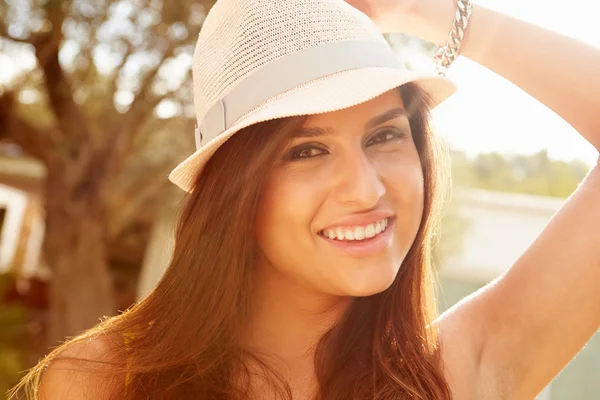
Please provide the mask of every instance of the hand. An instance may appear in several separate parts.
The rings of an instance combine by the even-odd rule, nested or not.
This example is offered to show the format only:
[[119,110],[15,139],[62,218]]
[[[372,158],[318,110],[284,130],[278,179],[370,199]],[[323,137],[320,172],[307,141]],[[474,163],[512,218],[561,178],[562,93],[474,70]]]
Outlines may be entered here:
[[444,45],[455,11],[455,0],[345,0],[352,6],[363,12],[374,21],[382,32],[396,32],[403,33],[423,39],[437,45]]
[[375,22],[382,32],[387,32],[398,31],[398,27],[402,25],[402,20],[414,13],[415,4],[420,0],[346,0],[347,3],[361,11]]

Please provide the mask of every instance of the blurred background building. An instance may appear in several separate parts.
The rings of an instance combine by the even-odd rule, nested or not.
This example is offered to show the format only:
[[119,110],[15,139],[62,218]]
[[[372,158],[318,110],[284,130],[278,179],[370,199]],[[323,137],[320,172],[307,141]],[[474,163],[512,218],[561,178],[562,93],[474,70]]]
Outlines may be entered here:
[[11,271],[17,272],[25,277],[42,276],[47,276],[48,272],[41,263],[41,257],[45,218],[41,196],[41,187],[45,172],[43,166],[35,159],[23,157],[19,158],[0,156],[0,273]]

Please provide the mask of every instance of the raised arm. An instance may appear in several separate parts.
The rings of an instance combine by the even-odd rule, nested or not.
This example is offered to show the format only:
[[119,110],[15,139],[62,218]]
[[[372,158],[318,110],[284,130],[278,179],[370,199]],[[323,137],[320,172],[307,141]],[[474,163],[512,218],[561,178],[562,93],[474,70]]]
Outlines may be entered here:
[[[441,326],[464,332],[469,331],[471,343],[475,343],[476,375],[481,395],[491,388],[502,388],[511,399],[532,399],[574,357],[600,326],[600,167],[596,167],[524,255],[499,279],[442,317]],[[600,145],[600,50],[555,33],[476,5],[473,11],[470,28],[461,53],[513,82],[566,120],[598,149]],[[445,41],[455,6],[448,0],[429,0],[415,3],[413,13],[403,20],[412,33],[438,44]],[[498,238],[498,246],[502,246],[502,238]],[[461,340],[457,334],[451,341]],[[544,132],[531,132],[533,136]]]
[[[441,316],[439,322],[444,348],[444,358],[455,394],[469,393],[477,398],[497,398],[502,391],[502,398],[531,399],[548,384],[584,345],[600,326],[600,166],[596,166],[590,174],[524,255],[499,279]],[[551,109],[572,125],[596,148],[600,148],[600,50],[500,13],[475,5],[469,29],[460,53],[511,81]],[[454,15],[455,5],[452,0],[358,0],[349,2],[367,13],[385,30],[403,31],[439,45],[445,42]],[[502,238],[498,238],[498,246],[502,246]],[[544,135],[542,131],[531,135]]]

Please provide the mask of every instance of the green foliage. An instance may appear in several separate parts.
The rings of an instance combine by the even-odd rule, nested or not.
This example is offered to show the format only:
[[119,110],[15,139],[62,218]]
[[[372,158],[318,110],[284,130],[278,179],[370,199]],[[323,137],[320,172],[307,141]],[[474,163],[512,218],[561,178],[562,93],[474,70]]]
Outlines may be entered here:
[[473,158],[469,158],[463,152],[453,152],[452,157],[452,172],[455,186],[545,196],[560,197],[564,198],[569,196],[577,187],[590,168],[583,161],[574,161],[568,162],[550,159],[546,149],[532,155],[518,155],[506,156],[496,153],[480,154]]

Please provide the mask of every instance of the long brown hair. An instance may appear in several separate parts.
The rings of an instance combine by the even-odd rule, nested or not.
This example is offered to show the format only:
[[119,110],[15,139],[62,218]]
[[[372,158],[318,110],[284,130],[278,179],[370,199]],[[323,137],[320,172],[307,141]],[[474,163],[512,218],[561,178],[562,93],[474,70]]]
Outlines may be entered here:
[[[218,150],[198,176],[193,190],[184,203],[176,231],[175,245],[170,266],[154,290],[143,300],[121,315],[108,319],[56,349],[28,373],[16,389],[26,389],[27,398],[34,398],[45,366],[64,352],[71,344],[102,335],[112,338],[111,355],[109,376],[102,388],[106,393],[102,398],[154,399],[189,398],[214,399],[243,399],[249,397],[250,363],[257,362],[281,398],[291,398],[291,392],[284,379],[268,367],[268,363],[240,347],[239,335],[244,328],[253,288],[251,284],[255,254],[254,228],[258,199],[262,183],[280,150],[307,117],[295,117],[256,124],[237,133]],[[419,232],[391,287],[383,292],[369,297],[355,299],[340,321],[322,337],[316,349],[315,366],[320,400],[375,399],[451,399],[450,391],[444,378],[438,335],[432,323],[437,315],[431,258],[433,233],[438,222],[441,187],[446,171],[440,161],[441,149],[429,129],[430,101],[415,84],[406,84],[399,89],[410,116],[410,125],[423,168],[425,187],[424,210]]]

